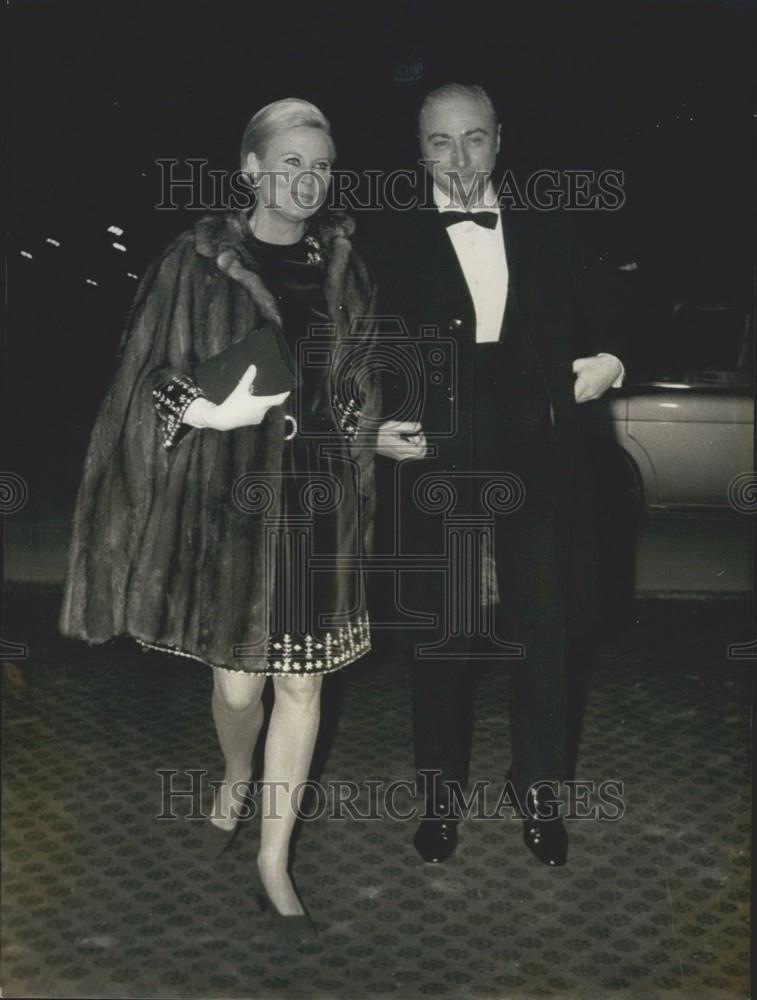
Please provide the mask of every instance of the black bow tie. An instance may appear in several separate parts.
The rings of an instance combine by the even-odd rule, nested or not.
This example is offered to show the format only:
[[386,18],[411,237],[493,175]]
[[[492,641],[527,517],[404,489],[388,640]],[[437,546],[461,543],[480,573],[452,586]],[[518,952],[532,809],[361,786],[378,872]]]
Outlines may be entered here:
[[446,211],[440,213],[444,225],[447,227],[466,221],[471,221],[479,225],[488,229],[492,229],[496,228],[498,216],[497,212],[491,211],[470,212],[454,211]]

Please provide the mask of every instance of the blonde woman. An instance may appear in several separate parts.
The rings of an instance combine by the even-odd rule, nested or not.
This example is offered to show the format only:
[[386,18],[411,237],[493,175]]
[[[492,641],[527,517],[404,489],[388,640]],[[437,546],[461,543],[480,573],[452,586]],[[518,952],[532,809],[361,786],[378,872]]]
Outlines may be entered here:
[[[95,643],[126,634],[144,645],[207,664],[213,671],[212,712],[226,767],[206,829],[209,854],[219,856],[239,829],[239,800],[250,779],[252,754],[263,720],[262,692],[270,676],[276,695],[265,744],[261,837],[253,885],[282,933],[295,940],[312,936],[314,927],[288,872],[290,840],[299,803],[293,790],[307,778],[318,728],[322,679],[368,652],[370,640],[359,560],[372,511],[373,418],[380,409],[373,379],[345,375],[352,345],[366,372],[371,339],[365,334],[374,296],[373,279],[351,246],[352,220],[325,207],[335,152],[329,124],[320,110],[305,100],[287,99],[265,106],[252,117],[242,139],[241,162],[257,193],[253,209],[206,216],[179,237],[154,262],[141,282],[122,343],[118,371],[96,421],[79,491],[61,621],[63,634]],[[321,360],[310,363],[305,350],[317,325]]]

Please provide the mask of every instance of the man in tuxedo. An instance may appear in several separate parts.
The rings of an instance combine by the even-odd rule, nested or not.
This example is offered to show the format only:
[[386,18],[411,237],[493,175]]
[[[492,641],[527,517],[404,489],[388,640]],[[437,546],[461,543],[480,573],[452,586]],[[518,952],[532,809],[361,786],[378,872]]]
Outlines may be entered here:
[[[401,555],[428,559],[427,569],[403,574],[402,607],[437,624],[408,632],[416,767],[427,796],[426,809],[413,841],[426,862],[443,862],[456,848],[459,810],[452,789],[465,787],[470,745],[467,663],[481,655],[510,665],[512,677],[511,728],[512,764],[507,776],[522,808],[524,842],[534,855],[549,866],[566,863],[567,833],[554,807],[558,783],[566,777],[566,663],[571,640],[589,627],[593,606],[594,547],[590,476],[579,428],[579,406],[622,382],[622,303],[615,299],[612,280],[583,255],[563,213],[500,207],[491,176],[500,147],[500,125],[489,97],[479,86],[448,84],[427,95],[419,115],[420,148],[432,190],[431,202],[394,216],[382,312],[399,315],[413,339],[423,327],[438,332],[441,355],[419,339],[414,353],[421,392],[408,401],[407,377],[387,378],[378,453],[403,460],[395,469],[400,497],[397,532]],[[455,560],[458,539],[489,539]],[[496,601],[495,627],[480,626]],[[468,535],[449,530],[467,523]],[[494,531],[475,532],[486,521]]]

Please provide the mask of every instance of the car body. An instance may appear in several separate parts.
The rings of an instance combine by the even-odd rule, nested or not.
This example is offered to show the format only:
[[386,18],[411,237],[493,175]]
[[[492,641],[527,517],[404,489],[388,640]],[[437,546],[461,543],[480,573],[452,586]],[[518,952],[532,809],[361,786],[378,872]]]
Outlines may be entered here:
[[753,468],[754,408],[748,384],[722,379],[719,383],[710,375],[691,375],[686,381],[660,380],[636,380],[609,396],[593,414],[593,419],[601,426],[592,428],[595,434],[609,434],[626,456],[645,510],[649,512],[744,514],[733,503],[734,482]]
[[633,368],[622,389],[611,391],[605,398],[587,406],[586,414],[599,468],[605,514],[612,532],[627,533],[629,518],[635,517],[635,592],[747,592],[752,586],[752,531],[754,519],[754,409],[751,366],[751,327],[748,316],[723,306],[684,310],[684,333],[688,338],[680,352],[687,365],[664,362],[656,372],[651,358]]

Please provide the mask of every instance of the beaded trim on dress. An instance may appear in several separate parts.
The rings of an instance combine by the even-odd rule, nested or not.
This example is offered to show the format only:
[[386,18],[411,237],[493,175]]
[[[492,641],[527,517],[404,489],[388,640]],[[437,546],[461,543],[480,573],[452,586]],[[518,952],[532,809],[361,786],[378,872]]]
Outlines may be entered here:
[[137,638],[137,642],[145,650],[152,650],[189,658],[209,666],[269,676],[288,675],[311,676],[332,672],[353,662],[371,650],[371,642],[369,618],[364,614],[351,623],[334,627],[321,637],[284,635],[271,636],[269,642],[268,664],[271,669],[263,671],[245,671],[243,667],[236,668],[227,665],[215,664],[196,655],[172,646],[153,643]]

